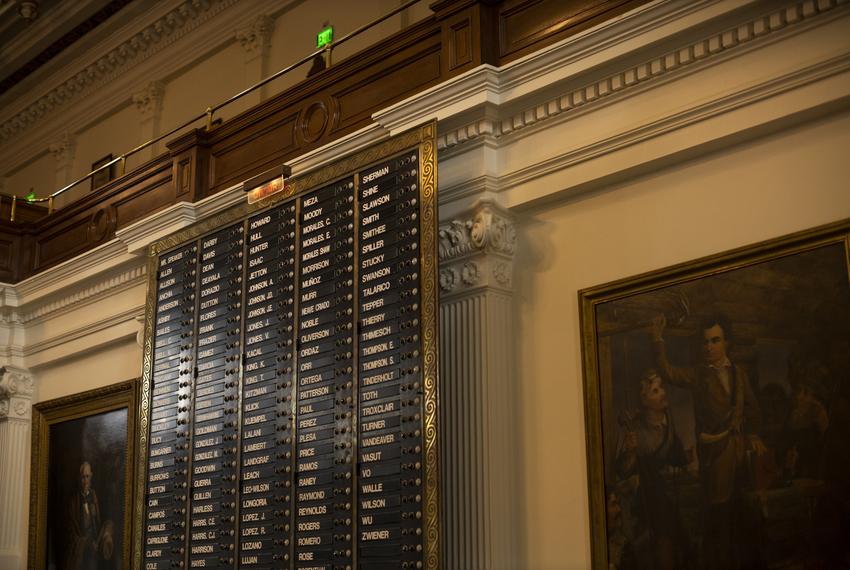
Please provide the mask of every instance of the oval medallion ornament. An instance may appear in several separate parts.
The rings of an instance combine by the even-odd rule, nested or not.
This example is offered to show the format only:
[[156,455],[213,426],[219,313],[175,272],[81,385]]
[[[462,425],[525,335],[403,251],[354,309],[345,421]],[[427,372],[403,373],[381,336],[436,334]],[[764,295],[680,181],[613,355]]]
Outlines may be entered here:
[[302,113],[298,122],[300,134],[305,143],[312,143],[319,139],[324,133],[329,122],[329,114],[326,104],[322,101],[315,101],[306,108]]

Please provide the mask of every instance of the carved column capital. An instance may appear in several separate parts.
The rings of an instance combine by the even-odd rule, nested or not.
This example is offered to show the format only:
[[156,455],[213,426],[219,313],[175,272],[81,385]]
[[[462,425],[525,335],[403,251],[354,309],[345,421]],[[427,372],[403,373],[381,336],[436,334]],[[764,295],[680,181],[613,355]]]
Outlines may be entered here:
[[164,84],[159,81],[151,81],[141,90],[133,94],[132,98],[137,110],[143,118],[155,117],[159,115],[162,109],[162,105],[164,92]]
[[247,58],[251,58],[264,53],[270,45],[270,41],[274,25],[274,19],[267,15],[259,15],[255,20],[245,27],[236,30],[235,37],[243,49]]
[[73,161],[76,141],[74,136],[67,131],[64,131],[58,138],[49,144],[49,150],[60,166],[68,165]]
[[7,365],[0,368],[0,420],[13,419],[29,421],[31,416],[31,407],[34,390],[34,381],[30,373],[24,369]]
[[517,239],[515,225],[510,213],[491,201],[481,201],[467,215],[440,225],[439,231],[440,285],[443,294],[460,293],[473,288],[489,287],[508,291],[512,290],[513,256],[516,250]]

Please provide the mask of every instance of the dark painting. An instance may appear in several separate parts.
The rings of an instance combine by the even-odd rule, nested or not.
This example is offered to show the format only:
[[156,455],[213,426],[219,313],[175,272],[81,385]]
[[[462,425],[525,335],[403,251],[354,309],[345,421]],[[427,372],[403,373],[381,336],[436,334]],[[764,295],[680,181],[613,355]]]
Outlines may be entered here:
[[48,462],[47,515],[47,568],[58,570],[119,570],[122,566],[125,490],[125,465],[128,433],[126,408],[50,425],[50,449]]
[[705,265],[659,287],[646,281],[594,304],[590,370],[598,387],[588,410],[601,444],[601,467],[597,455],[591,478],[604,479],[604,497],[597,495],[597,524],[601,518],[609,568],[732,568],[850,568],[850,329],[850,291],[846,245],[844,240],[747,263]]

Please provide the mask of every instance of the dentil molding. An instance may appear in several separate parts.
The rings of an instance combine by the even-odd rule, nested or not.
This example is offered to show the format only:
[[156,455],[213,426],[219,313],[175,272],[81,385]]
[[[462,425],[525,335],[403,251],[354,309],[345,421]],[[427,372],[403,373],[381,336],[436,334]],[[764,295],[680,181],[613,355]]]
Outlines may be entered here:
[[[500,68],[483,65],[374,114],[373,118],[393,134],[434,118],[440,121],[438,148],[446,158],[463,149],[453,148],[468,143],[493,141],[510,134],[514,139],[530,128],[555,119],[566,120],[579,112],[605,104],[623,95],[628,96],[667,80],[671,80],[786,35],[841,17],[850,0],[800,0],[773,4],[775,8],[644,59],[577,85],[569,85],[572,78],[585,74],[594,75],[594,67],[622,56],[655,49],[653,43],[672,35],[687,37],[688,31],[729,13],[744,6],[746,2],[721,2],[662,0],[648,4],[563,41],[539,53],[532,54]],[[562,81],[567,87],[542,101],[522,105],[523,99],[538,87]]]
[[[459,145],[484,137],[497,138],[512,134],[562,115],[606,102],[613,96],[643,88],[662,79],[672,79],[697,67],[712,64],[745,48],[770,41],[780,33],[785,34],[797,31],[805,25],[815,24],[827,13],[837,14],[838,9],[847,8],[848,0],[799,0],[772,11],[667,51],[638,64],[629,66],[590,82],[562,92],[542,102],[521,109],[501,118],[481,117],[459,127],[443,131],[438,138],[438,149],[445,151]],[[514,84],[516,72],[513,67],[504,71],[484,70],[488,76],[482,80],[487,85],[499,85],[495,90],[501,94],[510,91],[503,84]],[[562,50],[553,50],[547,59],[563,56]]]
[[19,313],[20,322],[24,325],[61,315],[89,304],[94,303],[145,282],[146,278],[146,267],[141,263],[135,263],[116,272],[109,272],[97,279],[92,280],[81,287],[72,287],[67,291],[57,296],[52,296],[44,301],[34,302],[28,306],[24,306]]

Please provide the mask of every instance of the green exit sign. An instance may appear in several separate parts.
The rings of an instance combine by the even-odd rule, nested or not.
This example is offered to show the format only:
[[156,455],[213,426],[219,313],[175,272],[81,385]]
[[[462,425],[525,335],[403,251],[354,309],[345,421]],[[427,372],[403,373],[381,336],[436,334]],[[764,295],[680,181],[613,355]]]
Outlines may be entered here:
[[321,48],[327,45],[332,43],[333,39],[333,26],[328,26],[323,29],[317,34],[317,43],[316,47]]

